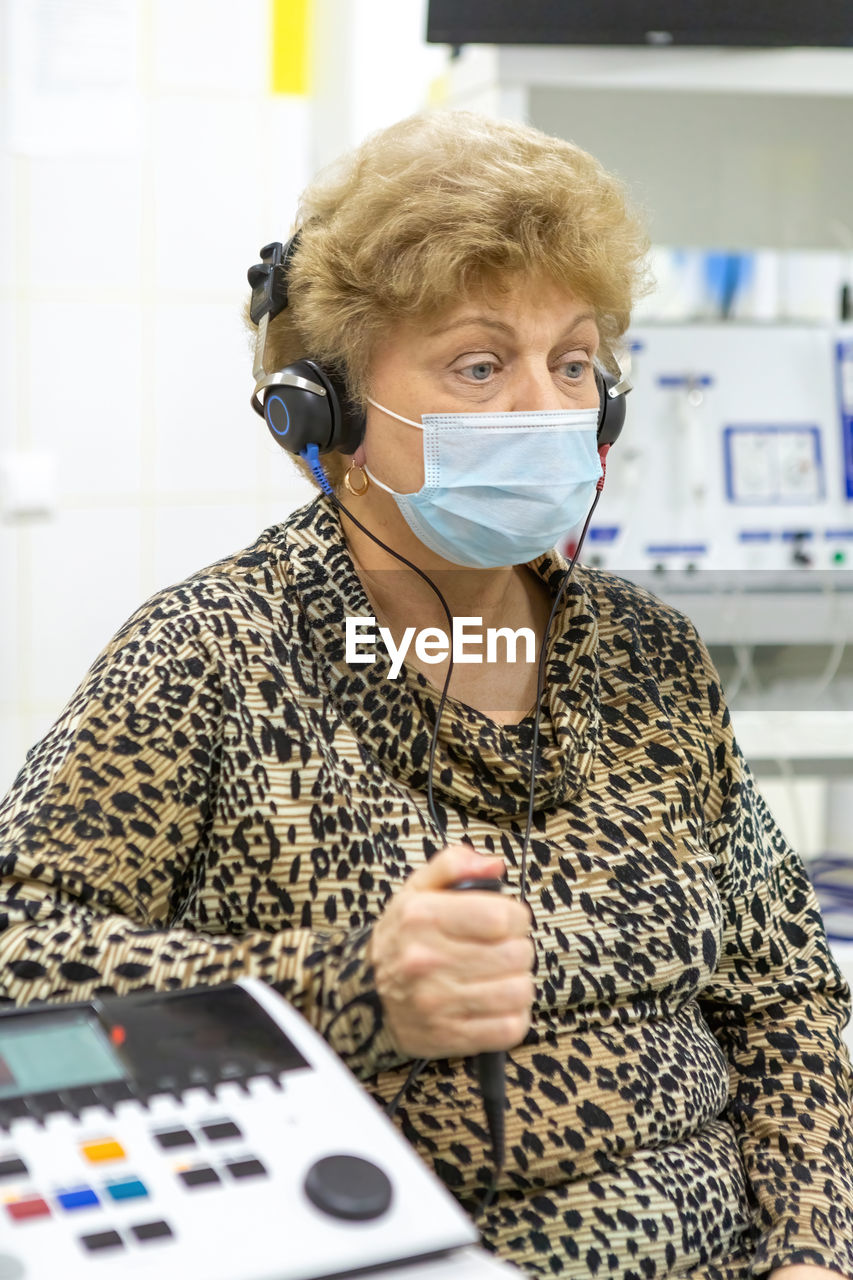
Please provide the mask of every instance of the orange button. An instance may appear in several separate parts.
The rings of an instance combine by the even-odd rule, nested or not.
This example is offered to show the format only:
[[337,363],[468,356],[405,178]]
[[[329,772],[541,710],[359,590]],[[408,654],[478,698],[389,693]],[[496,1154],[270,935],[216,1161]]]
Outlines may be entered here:
[[88,1143],[81,1146],[82,1154],[91,1162],[101,1162],[121,1159],[125,1158],[126,1153],[120,1143],[114,1140],[104,1140],[104,1141]]

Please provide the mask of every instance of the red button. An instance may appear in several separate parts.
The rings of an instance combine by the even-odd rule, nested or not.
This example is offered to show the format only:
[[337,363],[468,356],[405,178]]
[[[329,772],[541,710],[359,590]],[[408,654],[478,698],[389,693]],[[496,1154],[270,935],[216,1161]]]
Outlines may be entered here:
[[13,1220],[22,1220],[49,1215],[51,1209],[44,1199],[36,1197],[5,1204],[7,1211]]

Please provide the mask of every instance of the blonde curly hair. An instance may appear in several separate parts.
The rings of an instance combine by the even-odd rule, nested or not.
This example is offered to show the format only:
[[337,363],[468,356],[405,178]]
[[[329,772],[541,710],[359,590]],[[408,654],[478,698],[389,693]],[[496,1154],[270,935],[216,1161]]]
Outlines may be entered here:
[[[464,111],[438,111],[412,116],[382,130],[318,175],[301,196],[295,225],[302,233],[289,272],[289,306],[269,326],[265,364],[269,371],[308,356],[344,375],[352,401],[366,406],[371,357],[376,344],[401,318],[431,320],[477,287],[509,288],[514,274],[546,275],[594,308],[600,335],[602,363],[614,369],[614,348],[628,325],[633,301],[646,289],[645,260],[648,245],[643,222],[630,206],[622,183],[579,147],[533,128]],[[340,454],[329,453],[323,462],[332,484],[339,484],[346,464]]]

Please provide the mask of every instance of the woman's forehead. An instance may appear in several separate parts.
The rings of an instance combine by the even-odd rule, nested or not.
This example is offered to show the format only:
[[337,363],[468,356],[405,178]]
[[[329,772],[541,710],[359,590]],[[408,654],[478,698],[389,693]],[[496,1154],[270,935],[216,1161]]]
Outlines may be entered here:
[[555,333],[585,324],[596,329],[596,309],[586,300],[579,297],[568,288],[553,281],[527,277],[516,279],[500,287],[475,288],[430,316],[412,318],[409,322],[390,332],[428,338],[438,338],[471,328],[481,328],[487,332],[514,334],[529,330],[553,329]]

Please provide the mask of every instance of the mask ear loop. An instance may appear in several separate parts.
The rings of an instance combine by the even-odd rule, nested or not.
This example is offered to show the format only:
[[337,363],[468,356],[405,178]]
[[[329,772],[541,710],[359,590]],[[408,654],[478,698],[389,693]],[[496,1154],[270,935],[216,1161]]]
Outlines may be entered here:
[[417,422],[388,409],[377,402],[370,397],[367,397],[367,403],[378,409],[383,413],[398,420],[399,421],[423,431],[425,429],[422,423]]
[[[353,458],[354,465],[361,469],[372,483],[393,496],[400,496],[391,488],[375,476],[369,469],[366,463],[363,444]],[[385,414],[403,423],[424,431],[424,425],[394,412],[381,405],[371,398],[367,396],[367,402]],[[345,484],[349,491],[353,492],[349,484]]]

